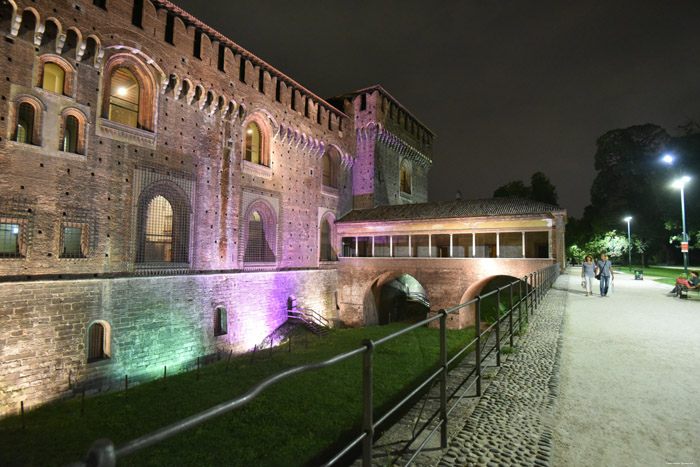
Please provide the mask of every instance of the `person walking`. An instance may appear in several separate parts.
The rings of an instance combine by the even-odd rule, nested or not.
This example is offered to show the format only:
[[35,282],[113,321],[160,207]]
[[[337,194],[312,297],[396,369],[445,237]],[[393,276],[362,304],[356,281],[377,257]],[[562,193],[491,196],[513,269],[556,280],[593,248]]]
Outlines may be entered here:
[[607,255],[603,253],[600,255],[600,259],[596,263],[596,267],[595,272],[596,276],[600,281],[600,289],[601,297],[606,297],[610,286],[610,281],[614,279],[614,274],[612,264],[607,258]]
[[581,276],[585,284],[586,292],[586,296],[592,296],[592,291],[593,281],[595,277],[595,272],[596,266],[593,260],[593,256],[587,255],[582,265]]

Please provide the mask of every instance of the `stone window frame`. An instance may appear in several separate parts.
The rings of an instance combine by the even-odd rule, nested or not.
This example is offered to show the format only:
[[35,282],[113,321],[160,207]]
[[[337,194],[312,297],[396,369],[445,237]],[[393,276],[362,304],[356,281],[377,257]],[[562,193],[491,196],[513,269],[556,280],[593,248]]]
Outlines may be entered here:
[[[323,188],[327,189],[338,190],[340,183],[341,159],[340,154],[337,154],[337,149],[331,146],[328,150],[323,153],[322,158],[322,166],[321,171]],[[325,166],[325,161],[328,160],[328,165],[329,173],[326,175]],[[325,183],[326,179],[327,175],[329,183]]]
[[[41,142],[43,117],[43,111],[47,110],[43,102],[34,96],[28,95],[20,95],[13,100],[12,113],[12,123],[13,121],[11,139],[14,143],[25,144],[35,146],[41,146]],[[17,141],[19,120],[19,109],[22,104],[27,104],[32,106],[34,111],[34,117],[31,141],[26,143],[21,141]]]
[[[337,248],[334,241],[336,234],[336,227],[335,223],[336,219],[335,215],[331,212],[326,212],[321,218],[319,224],[319,233],[318,237],[319,253],[319,261],[322,263],[333,262],[337,262],[339,256],[337,252]],[[322,253],[323,253],[322,248],[323,243],[322,238],[322,226],[324,221],[327,221],[329,226],[329,244],[331,248],[331,259],[321,257]]]
[[11,260],[26,259],[27,255],[29,240],[28,230],[29,224],[29,219],[21,217],[9,215],[4,215],[0,214],[0,223],[5,224],[15,224],[19,225],[18,240],[18,251],[17,255],[7,256],[0,254],[0,260]]
[[214,336],[216,337],[226,335],[228,332],[228,315],[226,307],[223,305],[219,305],[215,307],[214,314]]
[[[406,197],[410,197],[412,194],[412,166],[410,162],[407,158],[403,158],[400,162],[399,167],[399,191],[402,196]],[[404,174],[406,175],[404,179]]]
[[[66,260],[70,259],[77,260],[87,259],[90,253],[90,234],[89,223],[85,222],[76,222],[64,221],[60,223],[59,240],[59,259]],[[65,228],[81,228],[81,242],[80,240],[81,251],[79,256],[64,256],[65,236]]]
[[[127,53],[117,53],[107,60],[102,71],[102,88],[100,108],[100,115],[102,119],[125,129],[132,129],[155,133],[157,91],[156,80],[148,66],[134,55]],[[116,122],[109,119],[109,114],[111,90],[111,81],[113,73],[120,68],[126,68],[133,74],[139,85],[139,94],[137,127],[133,127]]]
[[60,95],[72,98],[74,97],[75,81],[77,74],[75,68],[64,58],[55,54],[45,54],[39,57],[39,66],[36,86],[41,89],[48,92],[53,92],[43,88],[43,84],[44,70],[47,63],[52,63],[60,67],[64,72],[64,76],[63,91]]
[[[87,131],[87,126],[88,120],[86,115],[80,110],[74,107],[70,107],[64,109],[61,113],[59,135],[59,151],[65,152],[69,152],[73,154],[86,155]],[[78,131],[76,152],[64,151],[63,145],[63,141],[65,133],[66,123],[68,116],[74,116],[78,121]]]
[[[254,113],[244,120],[242,127],[242,134],[241,149],[242,147],[241,159],[243,166],[249,165],[254,167],[257,166],[262,166],[267,168],[271,168],[271,155],[270,140],[271,130],[267,121],[267,117],[259,113]],[[246,160],[246,152],[247,128],[252,122],[258,127],[260,135],[260,162],[256,163]]]
[[[90,365],[102,363],[111,361],[112,357],[111,334],[111,325],[106,320],[101,319],[90,322],[85,332],[85,350],[86,364]],[[101,326],[103,330],[102,336],[101,349],[99,357],[93,352],[94,350],[91,345],[91,331],[95,325]]]
[[[275,269],[280,259],[277,249],[278,235],[277,229],[278,225],[277,215],[274,209],[266,200],[259,198],[252,202],[248,207],[242,220],[240,231],[241,237],[239,243],[240,247],[240,263],[244,265],[244,268],[265,269]],[[255,210],[261,215],[265,238],[275,257],[275,262],[255,262],[245,261],[245,253],[249,239],[249,223],[250,217]]]

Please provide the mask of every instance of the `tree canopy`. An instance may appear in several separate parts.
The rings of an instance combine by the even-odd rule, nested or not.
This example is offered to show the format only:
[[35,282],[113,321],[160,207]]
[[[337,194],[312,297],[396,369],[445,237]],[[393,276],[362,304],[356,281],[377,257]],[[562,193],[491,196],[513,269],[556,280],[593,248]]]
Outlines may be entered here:
[[512,181],[496,189],[493,195],[495,197],[502,197],[517,196],[539,201],[558,206],[558,195],[555,187],[550,181],[548,177],[542,172],[536,172],[531,176],[530,185],[526,185],[522,180],[518,180]]

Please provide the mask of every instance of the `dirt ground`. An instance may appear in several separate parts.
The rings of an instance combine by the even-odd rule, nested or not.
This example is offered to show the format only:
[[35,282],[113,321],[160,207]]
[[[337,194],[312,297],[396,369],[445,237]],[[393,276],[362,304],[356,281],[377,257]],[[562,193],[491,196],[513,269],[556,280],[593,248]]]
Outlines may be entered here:
[[554,422],[554,443],[553,462],[554,466],[673,465],[700,465],[700,300],[680,300],[666,294],[672,288],[649,280],[635,281],[631,274],[617,274],[613,295],[604,298],[597,295],[586,297],[580,285],[580,268],[570,268],[569,296],[562,357],[561,391]]

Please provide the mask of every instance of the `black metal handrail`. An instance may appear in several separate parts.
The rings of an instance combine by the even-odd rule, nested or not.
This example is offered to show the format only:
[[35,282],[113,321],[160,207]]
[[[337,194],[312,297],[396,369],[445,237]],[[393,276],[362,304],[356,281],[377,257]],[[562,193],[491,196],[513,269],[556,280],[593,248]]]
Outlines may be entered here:
[[[508,318],[510,346],[514,345],[514,327],[513,312],[518,309],[518,329],[522,330],[524,309],[525,318],[535,312],[547,291],[559,275],[560,267],[557,263],[447,310],[441,310],[435,315],[375,341],[365,340],[359,348],[337,355],[329,359],[292,368],[266,378],[243,395],[166,426],[128,442],[117,448],[110,440],[102,439],[95,441],[91,446],[86,460],[73,463],[71,467],[112,467],[116,465],[117,459],[134,453],[183,432],[248,403],[266,388],[294,375],[331,366],[357,355],[363,354],[362,383],[363,391],[362,432],[323,465],[332,466],[362,442],[362,465],[368,467],[372,465],[372,452],[375,429],[428,386],[439,378],[440,390],[440,407],[421,430],[425,429],[439,412],[437,423],[406,464],[410,465],[425,445],[439,429],[441,434],[441,448],[447,448],[447,417],[472,387],[476,386],[476,398],[482,395],[481,369],[489,354],[496,348],[497,365],[501,364],[501,323]],[[423,327],[439,319],[440,366],[406,396],[375,421],[373,411],[373,357],[376,347],[420,327]],[[475,305],[476,334],[474,339],[457,352],[451,359],[447,360],[446,319],[448,315],[470,305]],[[466,381],[473,376],[474,380],[466,386],[462,393],[449,409],[447,405],[447,375],[451,366],[472,346],[475,352],[475,366],[449,398],[453,398]],[[498,294],[497,307],[498,319],[485,330],[480,329],[482,300],[494,294]],[[495,347],[482,356],[482,344],[494,329],[496,333]],[[500,312],[501,292],[507,289],[510,293],[509,308],[502,316]],[[515,284],[519,290],[517,304],[512,300]],[[521,293],[523,282],[526,286],[526,294]]]

